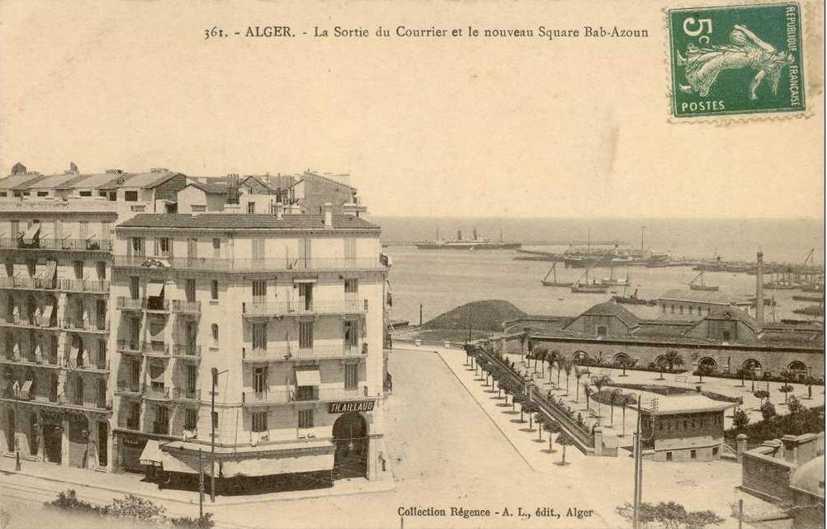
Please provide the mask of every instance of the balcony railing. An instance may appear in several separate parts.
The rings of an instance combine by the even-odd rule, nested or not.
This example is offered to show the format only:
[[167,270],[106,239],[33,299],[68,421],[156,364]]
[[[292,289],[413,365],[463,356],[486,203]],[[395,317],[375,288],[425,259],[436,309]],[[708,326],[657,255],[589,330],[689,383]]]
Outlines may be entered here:
[[307,349],[300,349],[294,344],[289,347],[283,342],[269,343],[267,349],[242,347],[242,360],[248,362],[306,361],[347,358],[360,358],[366,356],[365,342],[361,345],[335,344],[319,344]]
[[117,299],[117,310],[123,310],[138,311],[143,310],[145,304],[145,298],[131,298],[123,296],[119,296]]
[[73,318],[64,321],[63,326],[64,329],[76,332],[104,333],[109,331],[109,326],[107,321],[94,320],[85,322],[82,320],[77,318]]
[[84,362],[83,361],[79,362],[76,358],[72,358],[71,355],[65,355],[64,366],[67,369],[91,372],[105,373],[110,370],[110,363],[109,359]]
[[11,277],[4,277],[0,278],[0,288],[9,289],[47,289],[51,290],[55,288],[55,281],[36,277],[25,277],[13,276]]
[[173,350],[173,356],[177,358],[194,359],[200,359],[201,355],[201,345],[194,345],[184,344],[182,345],[174,345]]
[[19,317],[8,316],[4,317],[0,317],[0,326],[8,326],[33,329],[34,330],[47,330],[58,331],[61,329],[57,325],[56,319],[53,317],[47,320],[46,318],[32,316],[31,318],[25,317]]
[[248,407],[274,405],[287,404],[290,402],[290,395],[287,389],[277,389],[258,392],[250,390],[242,392],[242,404]]
[[123,353],[140,354],[142,353],[142,349],[137,341],[127,340],[118,340],[117,344],[119,352]]
[[143,388],[141,384],[136,382],[134,383],[123,380],[118,380],[116,387],[116,392],[120,394],[131,395],[138,395],[142,394],[142,390]]
[[161,342],[145,342],[143,345],[143,354],[153,356],[170,356],[170,349],[168,344]]
[[59,250],[101,252],[112,252],[112,240],[90,239],[69,239],[40,238],[33,240],[31,244],[26,244],[22,238],[0,238],[0,249],[49,250]]
[[108,293],[110,285],[110,281],[98,280],[91,280],[77,279],[73,280],[69,279],[61,279],[59,287],[62,291],[77,292],[101,293],[103,294]]
[[199,402],[201,399],[201,389],[195,389],[189,390],[181,388],[177,388],[173,388],[172,395],[172,399],[178,401],[190,401]]
[[281,405],[298,402],[326,402],[344,400],[371,400],[377,397],[367,395],[366,386],[363,384],[353,389],[337,388],[314,387],[310,390],[303,390],[293,387],[289,389],[283,388],[270,389],[260,392],[249,390],[243,392],[242,397],[243,406],[251,407],[260,406]]
[[169,387],[163,387],[153,386],[150,384],[144,384],[143,394],[146,399],[155,400],[169,400],[171,392]]
[[201,303],[197,301],[172,300],[172,312],[176,313],[187,314],[200,314],[201,310]]
[[342,258],[284,259],[275,258],[269,259],[259,259],[241,258],[235,259],[211,258],[163,257],[131,256],[115,256],[113,266],[120,268],[146,268],[152,264],[156,264],[160,267],[170,267],[180,269],[203,270],[227,272],[261,272],[284,271],[328,271],[351,270],[382,270],[386,268],[380,261],[379,257],[373,258],[346,259]]
[[42,354],[38,355],[33,353],[27,355],[21,354],[16,355],[12,354],[4,355],[0,356],[0,364],[35,366],[49,367],[56,368],[60,367],[57,360],[57,352],[53,354]]
[[160,297],[147,297],[144,308],[148,311],[165,312],[169,312],[170,308],[170,300]]
[[310,303],[303,301],[273,302],[263,303],[258,302],[248,303],[243,303],[242,308],[243,314],[248,317],[256,317],[316,315],[323,314],[362,314],[367,311],[368,303],[366,299],[359,300],[314,301]]

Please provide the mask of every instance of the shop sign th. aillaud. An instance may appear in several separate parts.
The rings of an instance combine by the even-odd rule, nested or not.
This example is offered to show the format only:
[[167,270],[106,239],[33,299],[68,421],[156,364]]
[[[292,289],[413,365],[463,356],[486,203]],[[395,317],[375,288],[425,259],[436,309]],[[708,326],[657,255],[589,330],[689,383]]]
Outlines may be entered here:
[[328,408],[328,413],[364,412],[368,412],[373,411],[375,402],[372,399],[367,401],[352,401],[330,402]]

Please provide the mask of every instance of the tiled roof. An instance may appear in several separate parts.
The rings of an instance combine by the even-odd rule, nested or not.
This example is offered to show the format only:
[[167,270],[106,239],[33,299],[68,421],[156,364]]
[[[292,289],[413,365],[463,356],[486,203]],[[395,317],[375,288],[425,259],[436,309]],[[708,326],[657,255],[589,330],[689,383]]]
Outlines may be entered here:
[[613,316],[618,318],[629,326],[633,327],[639,325],[640,321],[639,317],[621,305],[612,301],[608,301],[593,306],[580,315],[599,316]]
[[101,188],[132,187],[136,187],[144,189],[151,189],[163,183],[179,174],[165,169],[159,169],[141,173],[129,173],[126,181],[122,184],[117,182],[118,175],[113,175],[112,182],[103,185]]
[[188,182],[187,186],[192,186],[197,188],[203,191],[208,194],[227,194],[227,184],[225,181],[218,179],[212,179],[216,182],[192,181]]
[[71,172],[66,173],[51,175],[39,180],[28,182],[18,187],[18,188],[31,189],[64,189],[70,187],[73,182],[82,179],[84,176]]
[[97,189],[114,187],[117,180],[121,177],[125,181],[129,180],[134,175],[129,173],[106,172],[102,173],[82,175],[78,180],[72,181],[70,185],[65,184],[59,188],[65,189],[76,188],[88,188]]
[[[324,217],[320,215],[285,215],[280,219],[273,215],[261,214],[230,214],[204,213],[199,215],[179,214],[140,214],[121,224],[120,227],[129,228],[138,227],[159,228],[206,229],[246,230],[251,229],[276,230],[324,230]],[[380,227],[359,217],[344,215],[333,215],[333,229],[349,230],[353,229],[367,231],[379,231]]]
[[47,178],[46,176],[38,173],[27,173],[23,174],[13,175],[0,179],[0,189],[9,189],[18,188],[25,185],[29,185],[43,179]]

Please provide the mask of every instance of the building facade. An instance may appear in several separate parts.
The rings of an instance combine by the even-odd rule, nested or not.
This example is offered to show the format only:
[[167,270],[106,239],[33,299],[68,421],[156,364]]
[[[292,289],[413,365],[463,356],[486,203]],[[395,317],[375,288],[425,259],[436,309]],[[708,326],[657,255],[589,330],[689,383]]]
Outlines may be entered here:
[[713,461],[720,458],[724,437],[724,410],[735,404],[713,400],[703,395],[662,396],[652,400],[642,399],[646,404],[641,407],[641,430],[642,446],[645,457],[651,457],[654,461],[671,462]]
[[323,473],[331,477],[363,475],[374,479],[382,472],[384,423],[382,402],[386,367],[383,353],[386,267],[380,260],[379,228],[357,217],[327,213],[320,215],[139,215],[117,227],[112,292],[119,313],[110,338],[111,347],[118,351],[113,371],[117,384],[114,413],[118,468],[141,471],[147,454],[155,453],[155,463],[167,472],[196,473],[199,455],[215,448],[216,474],[225,479],[298,473]]
[[[0,453],[80,468],[144,472],[149,464],[162,474],[190,474],[198,470],[197,454],[214,452],[216,475],[230,482],[235,477],[319,473],[324,481],[343,476],[379,477],[384,467],[383,397],[387,373],[385,308],[389,259],[382,256],[378,227],[357,216],[363,208],[324,208],[321,215],[305,215],[297,205],[278,202],[291,196],[255,192],[257,178],[239,192],[264,208],[226,206],[226,179],[196,180],[163,168],[134,174],[116,170],[82,175],[74,164],[63,174],[41,175],[17,163],[8,177],[0,180],[0,369]],[[198,196],[205,191],[218,197],[209,205]],[[195,214],[173,214],[181,202]]]

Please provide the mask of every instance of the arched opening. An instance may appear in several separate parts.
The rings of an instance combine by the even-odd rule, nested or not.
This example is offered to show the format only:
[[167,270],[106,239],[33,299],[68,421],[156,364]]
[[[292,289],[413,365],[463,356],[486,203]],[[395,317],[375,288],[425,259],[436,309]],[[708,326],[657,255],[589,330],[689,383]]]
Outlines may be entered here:
[[357,477],[366,477],[367,473],[368,442],[366,421],[358,412],[349,412],[344,414],[336,420],[333,426],[333,435],[335,447],[334,466],[334,479]]
[[760,378],[761,374],[762,366],[758,360],[750,358],[743,362],[742,367],[746,372],[751,374],[755,376],[755,378]]
[[618,353],[613,356],[613,365],[618,367],[622,367],[626,366],[627,367],[632,365],[632,359],[628,354],[621,352]]
[[713,358],[709,357],[705,357],[700,360],[698,364],[699,368],[703,368],[711,372],[716,372],[718,369],[718,364]]
[[589,356],[586,352],[582,351],[575,351],[572,357],[575,364],[582,365],[588,365],[591,360]]
[[806,364],[797,360],[792,362],[788,366],[788,370],[793,374],[796,379],[800,379],[808,374],[808,370]]

